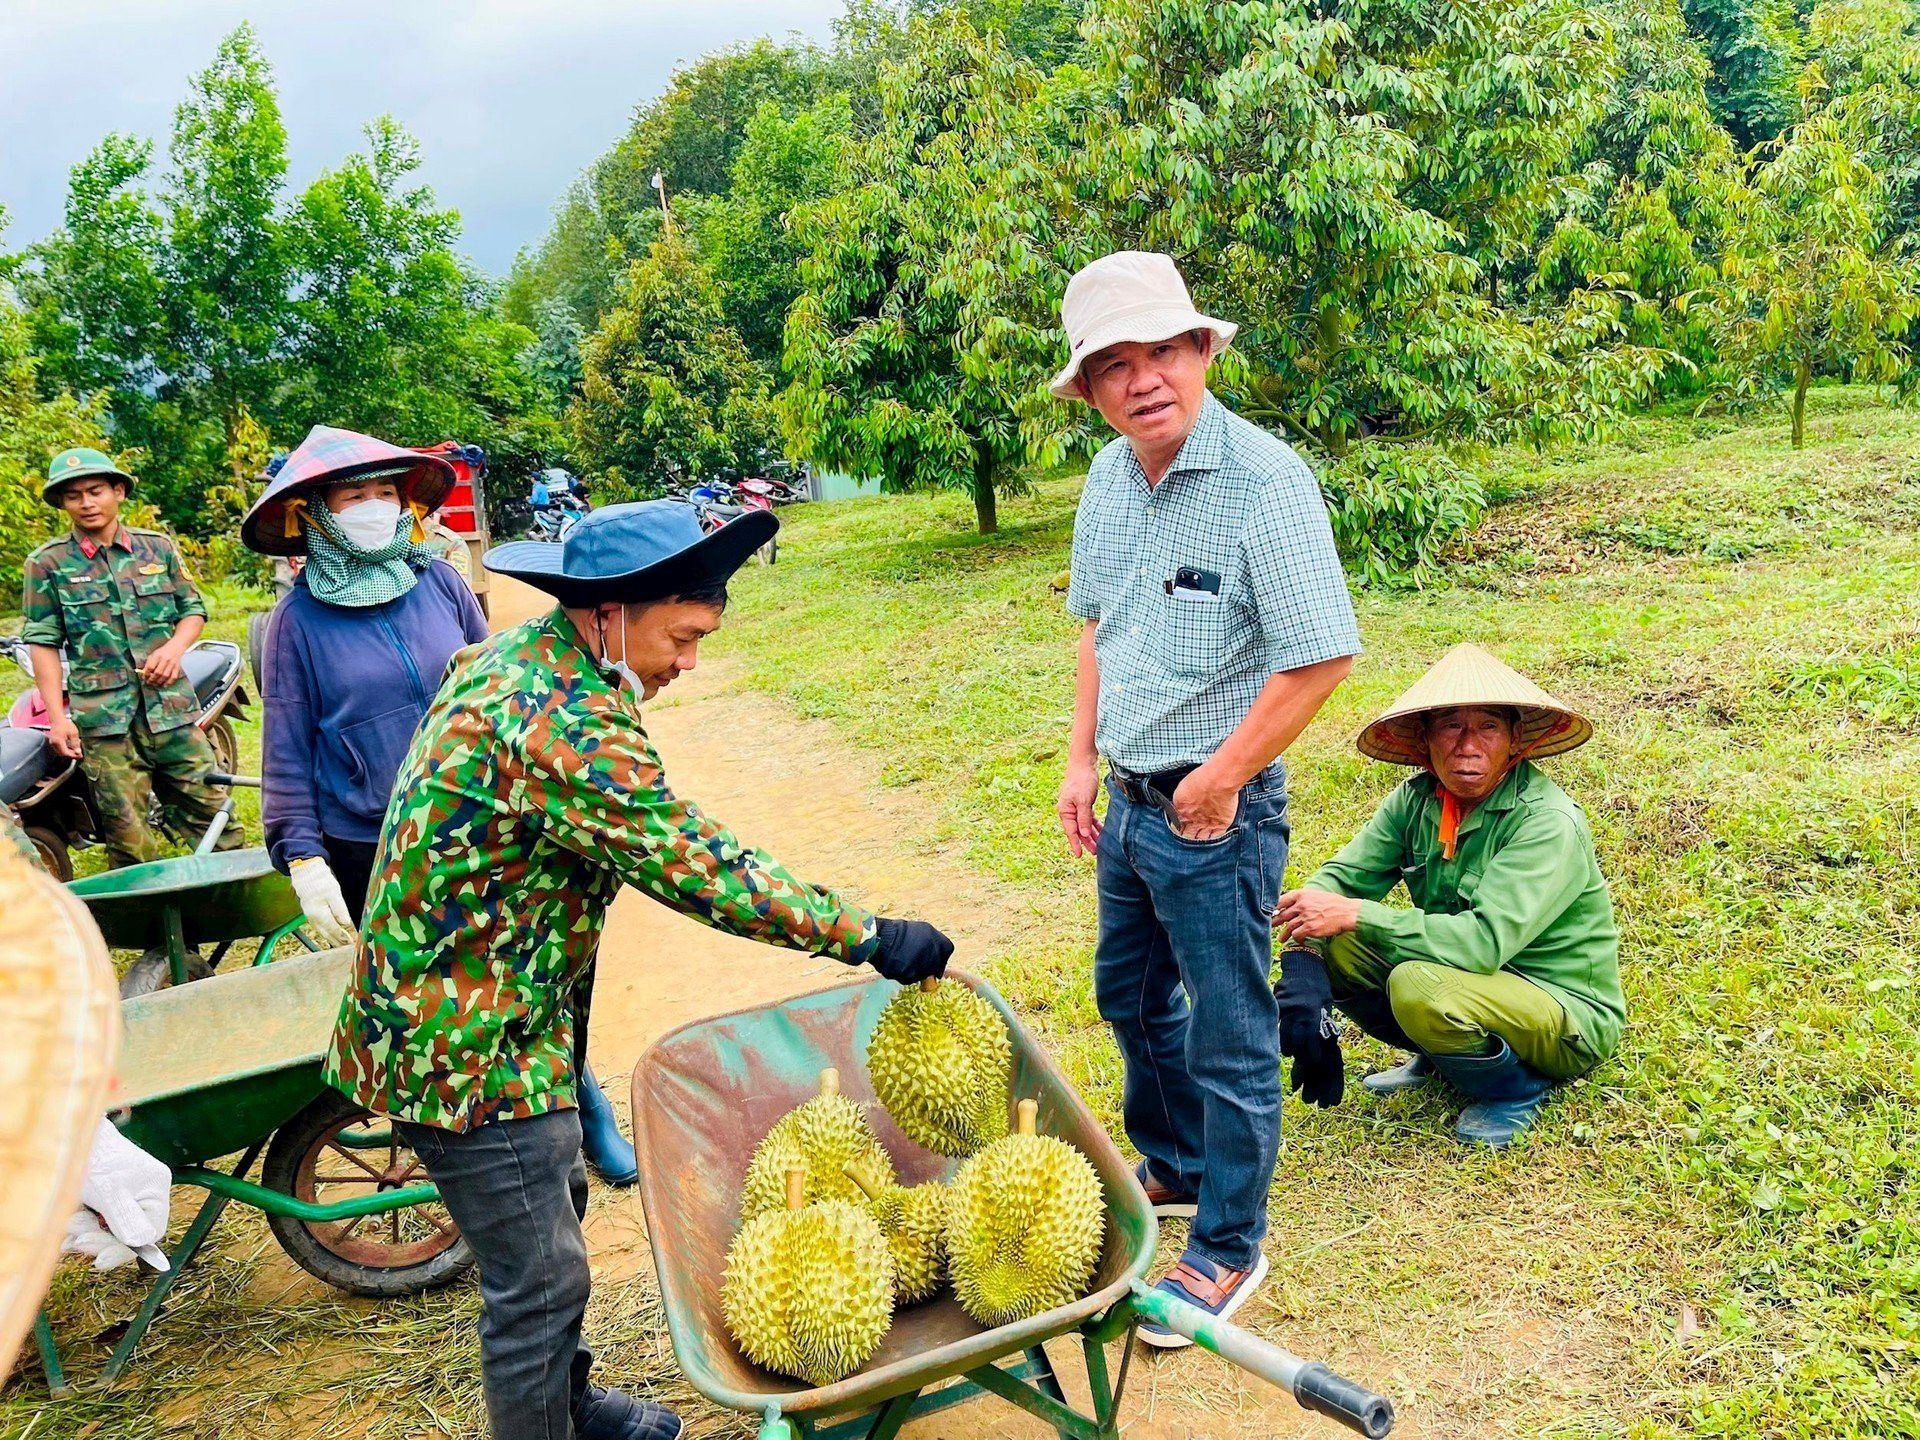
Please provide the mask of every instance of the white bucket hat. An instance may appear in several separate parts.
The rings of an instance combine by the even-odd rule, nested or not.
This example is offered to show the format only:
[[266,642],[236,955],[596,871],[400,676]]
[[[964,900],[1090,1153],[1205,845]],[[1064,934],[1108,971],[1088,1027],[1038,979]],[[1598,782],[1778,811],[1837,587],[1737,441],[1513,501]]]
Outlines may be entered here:
[[1077,380],[1084,358],[1109,346],[1125,342],[1152,343],[1203,328],[1212,336],[1209,360],[1229,346],[1238,326],[1197,312],[1181,274],[1170,257],[1156,252],[1120,251],[1091,262],[1076,273],[1069,282],[1061,306],[1062,325],[1068,336],[1070,358],[1048,387],[1054,396],[1064,399],[1078,398]]

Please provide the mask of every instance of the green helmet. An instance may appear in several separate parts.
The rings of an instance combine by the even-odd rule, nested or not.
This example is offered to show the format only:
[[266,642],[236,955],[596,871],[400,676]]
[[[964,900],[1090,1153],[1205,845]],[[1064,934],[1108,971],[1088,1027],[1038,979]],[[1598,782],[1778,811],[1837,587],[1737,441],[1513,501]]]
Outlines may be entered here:
[[59,492],[66,483],[83,478],[102,475],[121,478],[130,494],[135,484],[134,478],[121,469],[102,451],[89,447],[74,447],[63,451],[53,457],[48,466],[48,478],[42,492],[44,502],[56,508],[60,507]]

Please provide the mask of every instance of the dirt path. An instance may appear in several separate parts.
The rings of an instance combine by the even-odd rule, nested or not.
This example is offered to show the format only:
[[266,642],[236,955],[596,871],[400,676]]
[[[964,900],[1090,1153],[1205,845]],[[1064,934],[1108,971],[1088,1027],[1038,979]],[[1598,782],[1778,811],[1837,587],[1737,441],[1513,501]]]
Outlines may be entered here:
[[[833,885],[864,905],[889,913],[926,914],[954,936],[959,964],[976,963],[1011,945],[1021,913],[950,849],[928,842],[925,803],[912,789],[884,789],[872,760],[844,748],[829,724],[798,719],[770,699],[736,685],[725,663],[703,665],[647,710],[646,725],[676,789],[802,876]],[[594,1068],[624,1114],[626,1080],[648,1043],[688,1021],[829,986],[847,978],[846,967],[717,933],[629,890],[613,906],[601,950],[590,1040]],[[1123,1433],[1135,1440],[1201,1440],[1205,1437],[1328,1436],[1344,1433],[1208,1355],[1192,1352],[1171,1356],[1136,1355],[1123,1412]],[[638,1196],[597,1189],[586,1228],[597,1281],[624,1279],[652,1268]],[[1056,1432],[999,1401],[982,1401],[916,1422],[902,1433],[919,1440],[982,1440],[1000,1436],[1042,1440]],[[547,603],[538,593],[496,576],[490,605],[497,629],[543,611]],[[1087,1409],[1085,1370],[1077,1348],[1063,1341],[1050,1347],[1071,1401]]]

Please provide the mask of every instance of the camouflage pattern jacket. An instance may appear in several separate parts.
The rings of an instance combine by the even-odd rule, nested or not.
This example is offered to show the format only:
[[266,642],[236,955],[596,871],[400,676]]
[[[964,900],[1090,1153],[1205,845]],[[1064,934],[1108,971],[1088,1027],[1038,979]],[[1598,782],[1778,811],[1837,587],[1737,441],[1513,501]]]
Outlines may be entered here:
[[24,566],[21,637],[32,644],[65,648],[70,662],[68,711],[83,736],[125,736],[142,710],[149,730],[159,734],[195,722],[199,707],[190,683],[183,677],[163,686],[142,682],[137,671],[151,652],[167,642],[183,619],[208,612],[171,539],[161,533],[122,526],[113,540],[102,546],[72,533],[45,543],[29,555]]
[[869,961],[879,946],[874,916],[794,877],[673,794],[641,725],[638,698],[603,676],[565,614],[558,610],[458,652],[403,764],[385,820],[355,970],[340,1011],[326,1066],[327,1080],[353,1099],[389,1116],[458,1131],[496,1119],[527,1117],[575,1105],[574,992],[593,964],[607,909],[624,883],[721,930],[854,963]]

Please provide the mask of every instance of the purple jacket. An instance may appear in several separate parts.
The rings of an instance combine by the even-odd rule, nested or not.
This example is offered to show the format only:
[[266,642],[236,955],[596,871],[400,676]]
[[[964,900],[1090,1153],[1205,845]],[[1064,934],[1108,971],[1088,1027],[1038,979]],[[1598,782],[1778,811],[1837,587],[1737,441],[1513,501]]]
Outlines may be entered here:
[[273,864],[284,872],[295,859],[325,855],[320,837],[375,843],[403,758],[455,651],[488,635],[488,626],[471,591],[452,567],[436,560],[407,594],[383,605],[341,608],[314,598],[303,574],[269,617],[265,648],[262,817]]

